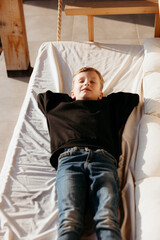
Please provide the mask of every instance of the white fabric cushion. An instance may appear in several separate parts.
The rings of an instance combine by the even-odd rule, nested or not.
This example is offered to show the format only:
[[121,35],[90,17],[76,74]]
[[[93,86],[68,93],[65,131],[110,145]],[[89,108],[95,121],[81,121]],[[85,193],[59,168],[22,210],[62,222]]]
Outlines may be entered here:
[[154,73],[150,73],[144,77],[143,83],[144,95],[144,111],[146,114],[150,114],[154,115],[158,117],[160,117],[160,72],[152,72]]
[[145,73],[153,71],[153,72],[158,71],[156,72],[160,72],[160,38],[153,38],[151,39],[147,39],[145,40],[143,46],[144,44],[144,51],[145,55],[144,60],[144,71]]
[[139,145],[138,149],[137,154],[135,169],[135,179],[136,181],[141,180],[147,177],[160,177],[160,143],[159,145],[160,137],[160,119],[154,116],[150,115],[144,115],[141,120],[140,124],[139,137]]
[[152,178],[148,178],[137,184],[136,185],[136,240],[159,240],[160,238],[160,218],[159,220],[160,212],[160,177],[154,177]]

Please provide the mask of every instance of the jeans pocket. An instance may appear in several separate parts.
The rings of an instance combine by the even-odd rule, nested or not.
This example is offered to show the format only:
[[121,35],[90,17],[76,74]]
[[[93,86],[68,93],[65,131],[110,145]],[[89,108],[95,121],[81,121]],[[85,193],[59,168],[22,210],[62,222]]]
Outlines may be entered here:
[[105,150],[103,149],[99,149],[100,153],[105,157],[110,160],[115,164],[117,164],[117,162],[115,158],[109,153]]

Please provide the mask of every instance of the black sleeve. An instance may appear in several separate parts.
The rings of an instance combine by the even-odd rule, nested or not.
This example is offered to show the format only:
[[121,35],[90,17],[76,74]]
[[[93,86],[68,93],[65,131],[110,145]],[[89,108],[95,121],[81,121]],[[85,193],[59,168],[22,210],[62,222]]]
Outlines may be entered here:
[[43,99],[45,99],[46,95],[45,93],[40,93],[39,95],[38,93],[37,100],[38,106],[40,110],[41,110],[44,115],[46,115],[46,107],[44,106],[46,106],[45,102],[47,102]]
[[116,116],[118,127],[119,128],[121,128],[126,122],[129,116],[135,107],[138,105],[139,101],[139,95],[137,94],[121,92],[117,93],[115,93],[114,104],[116,111],[115,111],[117,116]]
[[48,112],[52,109],[56,107],[60,102],[65,102],[72,101],[71,96],[70,98],[67,94],[59,93],[54,93],[50,91],[46,91],[48,92],[38,94],[37,99],[38,106],[44,115],[46,116],[47,112]]

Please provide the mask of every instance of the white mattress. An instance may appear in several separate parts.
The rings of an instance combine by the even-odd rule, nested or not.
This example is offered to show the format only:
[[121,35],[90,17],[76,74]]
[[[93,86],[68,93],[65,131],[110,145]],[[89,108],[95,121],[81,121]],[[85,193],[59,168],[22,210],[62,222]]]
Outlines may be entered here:
[[144,42],[144,57],[143,70],[144,74],[143,81],[143,88],[144,102],[143,115],[140,122],[138,141],[139,142],[137,152],[135,167],[135,172],[134,176],[135,180],[135,192],[136,220],[136,240],[160,240],[160,223],[159,219],[160,213],[160,149],[159,145],[160,133],[160,38],[156,38],[154,39],[149,39]]
[[[36,97],[38,93],[43,92],[49,89],[55,92],[65,92],[70,93],[72,82],[72,75],[80,68],[84,66],[91,66],[97,68],[102,74],[105,80],[104,89],[104,95],[114,92],[123,91],[137,93],[141,95],[141,90],[143,75],[143,65],[144,51],[143,46],[117,45],[110,45],[91,43],[63,42],[49,42],[42,45],[39,51],[26,95],[14,133],[11,141],[0,177],[0,239],[7,240],[52,240],[56,239],[57,233],[57,205],[55,184],[56,172],[50,165],[49,161],[50,155],[50,148],[49,137],[45,118],[37,106]],[[137,144],[138,123],[141,116],[141,103],[132,113],[128,120],[124,131],[122,147],[123,151],[120,163],[120,170],[123,166],[123,171],[119,171],[121,187],[123,188],[122,195],[125,213],[125,217],[122,226],[122,232],[124,239],[135,240],[135,225],[134,190],[133,173]],[[92,236],[86,239],[96,239],[96,236]],[[132,227],[130,231],[130,223]]]

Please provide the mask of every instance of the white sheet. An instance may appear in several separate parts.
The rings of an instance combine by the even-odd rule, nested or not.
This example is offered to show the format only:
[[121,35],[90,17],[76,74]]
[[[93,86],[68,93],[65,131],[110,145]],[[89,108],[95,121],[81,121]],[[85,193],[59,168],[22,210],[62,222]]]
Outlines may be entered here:
[[[114,92],[121,91],[137,93],[141,94],[141,84],[143,76],[142,66],[143,60],[143,46],[106,45],[102,44],[90,43],[62,42],[50,42],[42,45],[39,51],[33,73],[31,77],[28,89],[14,133],[7,154],[0,178],[0,239],[13,240],[50,240],[56,239],[57,231],[57,208],[55,184],[56,171],[49,164],[50,152],[49,137],[45,118],[37,106],[36,97],[38,93],[43,92],[49,89],[55,92],[65,92],[70,93],[72,81],[72,74],[83,66],[91,66],[97,68],[102,74],[105,80],[104,91],[104,95]],[[134,162],[137,145],[136,138],[138,128],[137,128],[141,113],[141,106],[139,105],[133,112],[126,125],[123,136],[123,153],[121,157],[120,165],[124,170],[119,172],[120,176],[124,175],[124,181],[120,181],[123,188],[122,195],[124,201],[125,217],[122,227],[123,239],[135,240],[135,220],[133,174]],[[93,236],[86,239],[97,239]],[[131,223],[132,230],[129,229]]]

